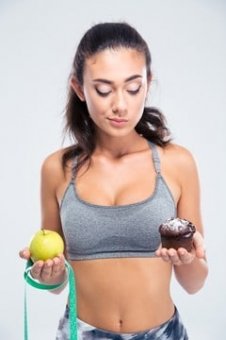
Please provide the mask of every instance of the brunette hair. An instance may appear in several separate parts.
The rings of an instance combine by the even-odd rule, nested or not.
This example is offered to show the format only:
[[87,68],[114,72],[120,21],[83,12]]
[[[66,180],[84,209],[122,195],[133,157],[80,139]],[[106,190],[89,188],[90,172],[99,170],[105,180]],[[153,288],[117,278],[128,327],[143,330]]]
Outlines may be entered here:
[[[83,76],[85,63],[86,59],[101,51],[108,49],[126,48],[133,49],[144,54],[146,62],[147,78],[151,80],[151,57],[149,49],[146,42],[136,30],[127,23],[100,23],[90,28],[83,36],[79,44],[74,58],[71,76],[74,76],[81,87],[83,84]],[[68,133],[75,143],[64,151],[62,162],[64,169],[68,161],[76,157],[77,159],[75,170],[77,170],[85,163],[89,160],[95,148],[95,129],[94,124],[89,115],[87,107],[85,102],[80,100],[72,88],[70,87],[68,93],[68,100],[66,105],[65,116],[66,120],[65,129],[65,133]],[[166,125],[166,121],[164,116],[157,108],[151,107],[145,107],[141,118],[135,128],[137,132],[150,141],[160,146],[164,146],[170,142],[170,132]]]

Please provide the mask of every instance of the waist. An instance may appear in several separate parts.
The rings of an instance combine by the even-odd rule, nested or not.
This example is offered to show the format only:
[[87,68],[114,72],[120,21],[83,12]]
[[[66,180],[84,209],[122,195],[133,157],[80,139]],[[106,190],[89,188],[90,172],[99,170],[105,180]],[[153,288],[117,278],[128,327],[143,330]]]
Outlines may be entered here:
[[78,315],[81,320],[84,320],[98,328],[108,329],[115,332],[129,332],[136,331],[141,328],[145,329],[153,327],[162,323],[169,319],[172,315],[174,309],[169,290],[169,285],[171,274],[171,266],[165,263],[160,259],[111,259],[109,260],[96,260],[72,263],[75,269],[77,285],[78,309]]
[[[86,310],[78,309],[78,318],[82,320],[86,320],[86,322],[100,329],[105,329],[111,331],[111,332],[128,333],[138,332],[157,327],[165,322],[170,319],[173,314],[174,310],[174,306],[173,302],[169,299],[168,298],[166,302],[164,298],[158,303],[151,301],[144,301],[136,304],[132,303],[128,305],[125,310],[120,309],[116,308],[111,309],[111,305],[110,308],[107,301],[105,307],[97,305],[95,306],[89,306]],[[149,302],[149,305],[146,304]],[[92,311],[89,309],[92,308]]]
[[[126,332],[121,331],[121,332],[117,331],[117,332],[106,329],[100,328],[98,328],[78,318],[77,320],[78,324],[78,330],[80,335],[81,333],[81,338],[83,338],[83,331],[92,333],[93,334],[98,333],[99,337],[102,338],[102,336],[110,336],[106,338],[112,339],[115,337],[120,336],[120,338],[131,339],[145,338],[149,336],[148,338],[157,337],[158,335],[158,339],[161,336],[166,335],[168,339],[167,329],[171,323],[175,327],[178,322],[178,320],[181,325],[179,314],[176,308],[177,307],[173,307],[173,313],[171,317],[169,318],[164,322],[159,324],[158,326],[146,329],[140,330],[140,328],[136,331],[132,331]],[[69,311],[68,306],[67,308],[67,314]]]

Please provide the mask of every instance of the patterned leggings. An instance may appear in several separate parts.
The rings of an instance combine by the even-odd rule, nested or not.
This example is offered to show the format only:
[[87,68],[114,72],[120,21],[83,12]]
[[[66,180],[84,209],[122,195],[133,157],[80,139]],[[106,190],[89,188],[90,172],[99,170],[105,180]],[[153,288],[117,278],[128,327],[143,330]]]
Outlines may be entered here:
[[[145,340],[188,340],[188,336],[185,328],[182,322],[179,313],[175,307],[175,312],[171,319],[159,326],[160,327],[153,328],[147,331],[134,333],[116,333],[110,332],[100,329],[95,328],[95,327],[90,325],[79,319],[77,319],[78,337],[79,340],[96,340],[98,339],[107,340],[111,339],[116,340]],[[62,319],[60,320],[59,325],[57,332],[56,340],[69,340],[69,309],[67,306],[65,313]]]

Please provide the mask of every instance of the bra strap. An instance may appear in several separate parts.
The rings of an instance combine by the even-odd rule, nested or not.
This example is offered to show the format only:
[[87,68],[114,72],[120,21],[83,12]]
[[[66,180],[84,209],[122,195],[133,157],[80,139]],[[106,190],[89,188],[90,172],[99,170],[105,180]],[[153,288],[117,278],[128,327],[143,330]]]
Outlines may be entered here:
[[156,144],[155,144],[151,142],[149,142],[150,146],[151,146],[152,154],[152,158],[155,170],[157,174],[161,174],[161,165],[159,155]]
[[72,161],[71,177],[71,183],[75,184],[74,183],[76,174],[76,170],[75,169],[77,161],[76,156]]

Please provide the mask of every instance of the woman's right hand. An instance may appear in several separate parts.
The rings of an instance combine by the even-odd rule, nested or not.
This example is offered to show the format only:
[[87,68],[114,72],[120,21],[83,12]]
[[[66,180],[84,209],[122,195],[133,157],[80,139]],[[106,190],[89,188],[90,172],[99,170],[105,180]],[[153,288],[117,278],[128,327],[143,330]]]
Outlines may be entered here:
[[[33,265],[30,271],[31,276],[42,283],[49,284],[56,284],[64,282],[66,277],[65,260],[64,254],[60,254],[59,256],[52,258],[54,259],[49,259],[45,261],[36,261]],[[19,252],[19,255],[22,259],[29,260],[31,255],[29,249],[25,248]]]

